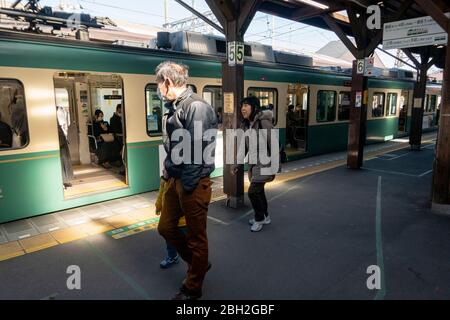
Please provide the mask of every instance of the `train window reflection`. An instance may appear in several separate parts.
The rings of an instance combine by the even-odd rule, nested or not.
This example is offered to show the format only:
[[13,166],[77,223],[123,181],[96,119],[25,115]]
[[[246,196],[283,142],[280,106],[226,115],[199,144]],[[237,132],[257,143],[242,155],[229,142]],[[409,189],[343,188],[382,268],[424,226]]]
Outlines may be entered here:
[[317,95],[317,107],[316,118],[317,122],[330,122],[335,121],[336,117],[336,92],[332,91],[320,90]]
[[29,135],[25,101],[24,87],[18,80],[0,79],[0,150],[16,149],[25,147],[29,141]]

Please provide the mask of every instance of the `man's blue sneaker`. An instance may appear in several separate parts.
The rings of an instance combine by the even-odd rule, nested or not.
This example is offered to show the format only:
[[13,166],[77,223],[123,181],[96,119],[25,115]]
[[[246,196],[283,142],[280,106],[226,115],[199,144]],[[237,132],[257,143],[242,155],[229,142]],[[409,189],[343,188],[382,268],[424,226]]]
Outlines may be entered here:
[[179,262],[179,255],[177,255],[177,256],[173,258],[167,257],[163,260],[161,261],[160,266],[161,268],[166,269]]

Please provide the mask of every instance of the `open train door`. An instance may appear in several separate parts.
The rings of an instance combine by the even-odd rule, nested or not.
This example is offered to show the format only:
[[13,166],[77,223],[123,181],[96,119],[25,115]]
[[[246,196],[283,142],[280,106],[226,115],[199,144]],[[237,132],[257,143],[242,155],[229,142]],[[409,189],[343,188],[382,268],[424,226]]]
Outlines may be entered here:
[[[56,74],[54,79],[57,116],[58,135],[60,143],[61,169],[63,181],[64,195],[66,199],[111,191],[128,187],[127,154],[126,146],[125,109],[123,94],[123,83],[121,77],[113,74],[102,75],[74,72],[62,72]],[[97,109],[101,111],[101,121],[95,117]],[[121,108],[121,118],[116,115],[119,104]],[[115,131],[111,124],[112,118],[115,118]]]
[[309,110],[309,86],[302,84],[288,84],[287,101],[287,106],[292,105],[294,106],[294,114],[287,116],[292,119],[288,122],[292,125],[286,124],[286,144],[287,146],[286,151],[288,156],[307,152],[308,147],[307,143]]

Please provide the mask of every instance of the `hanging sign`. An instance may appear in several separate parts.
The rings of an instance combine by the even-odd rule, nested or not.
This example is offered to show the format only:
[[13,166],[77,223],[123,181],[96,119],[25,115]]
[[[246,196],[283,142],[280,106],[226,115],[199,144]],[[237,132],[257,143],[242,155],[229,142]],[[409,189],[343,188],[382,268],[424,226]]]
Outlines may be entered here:
[[234,93],[232,92],[225,92],[224,95],[224,113],[227,114],[233,114],[234,112]]
[[364,74],[364,63],[365,63],[364,59],[358,59],[357,62],[357,74]]
[[[383,50],[415,47],[437,45],[446,45],[448,36],[446,31],[444,31],[434,19],[429,16],[386,23],[385,22],[383,29]],[[450,13],[446,13],[447,17],[450,17]]]
[[362,104],[362,93],[361,91],[357,91],[356,93],[355,106],[357,108],[361,108]]
[[374,72],[374,57],[369,57],[364,59],[364,76],[372,76]]
[[244,43],[235,41],[230,41],[232,42],[228,42],[228,49],[227,53],[228,57],[228,65],[230,66],[243,65],[244,63]]

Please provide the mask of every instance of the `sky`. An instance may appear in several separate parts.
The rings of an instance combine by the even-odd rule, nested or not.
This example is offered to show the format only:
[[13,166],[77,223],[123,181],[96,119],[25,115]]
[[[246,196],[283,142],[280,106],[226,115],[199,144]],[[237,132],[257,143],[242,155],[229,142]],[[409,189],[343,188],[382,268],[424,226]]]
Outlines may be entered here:
[[[278,49],[292,49],[301,52],[315,52],[331,41],[338,40],[337,36],[332,32],[289,20],[271,16],[261,13],[257,13],[248,30],[245,37],[245,41],[250,41],[259,42],[273,46]],[[166,22],[166,18],[170,23],[193,15],[173,0],[167,0],[167,16],[165,16],[165,0],[66,0],[62,1],[82,6],[85,13],[89,13],[95,16],[106,16],[114,19],[118,19],[161,27]],[[204,0],[184,0],[187,4],[194,5],[195,9],[203,13],[210,10]],[[378,51],[377,52],[388,67],[394,67],[394,59]],[[41,5],[55,6],[62,2],[59,0],[40,0]]]

